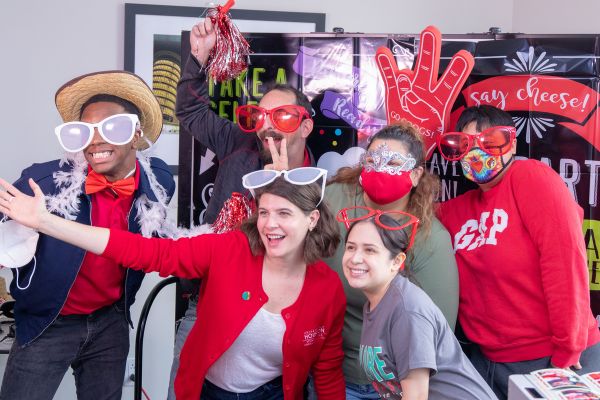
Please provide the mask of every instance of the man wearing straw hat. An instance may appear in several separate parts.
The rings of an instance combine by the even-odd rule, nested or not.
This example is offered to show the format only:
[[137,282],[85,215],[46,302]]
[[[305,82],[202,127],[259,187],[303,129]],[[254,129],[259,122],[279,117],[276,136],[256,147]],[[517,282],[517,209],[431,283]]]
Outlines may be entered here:
[[[129,348],[129,309],[142,282],[143,272],[124,269],[119,265],[45,235],[40,235],[33,260],[19,269],[11,285],[11,294],[15,299],[16,340],[9,355],[0,393],[0,399],[52,399],[69,366],[73,368],[78,399],[121,399],[125,363]],[[176,186],[165,162],[139,152],[156,141],[162,129],[162,116],[160,107],[150,88],[136,75],[122,71],[106,71],[80,76],[63,85],[56,93],[55,103],[64,122],[54,130],[58,140],[67,153],[63,159],[33,165],[23,171],[15,186],[25,192],[30,192],[28,180],[33,179],[45,193],[48,207],[54,213],[89,225],[123,229],[149,236],[162,233],[168,203]]]

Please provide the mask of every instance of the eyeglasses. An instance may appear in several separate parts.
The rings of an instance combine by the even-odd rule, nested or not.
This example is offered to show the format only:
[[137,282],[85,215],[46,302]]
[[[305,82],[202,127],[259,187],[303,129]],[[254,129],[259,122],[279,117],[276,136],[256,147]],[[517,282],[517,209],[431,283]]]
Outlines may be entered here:
[[[384,229],[393,231],[402,230],[412,226],[411,232],[406,236],[409,236],[409,242],[406,250],[410,249],[413,244],[419,223],[419,219],[413,215],[402,211],[397,210],[383,211],[364,206],[354,206],[345,208],[339,211],[336,216],[336,220],[345,224],[346,228],[349,229],[352,223],[374,217],[374,220],[377,225]],[[392,220],[397,222],[397,224],[390,225],[380,218],[384,215],[389,216]]]
[[77,152],[82,150],[90,144],[94,135],[94,129],[97,128],[100,135],[106,142],[115,145],[122,145],[130,142],[139,124],[138,116],[134,114],[117,114],[108,117],[101,121],[95,124],[78,121],[63,123],[55,128],[55,133],[62,147],[69,152]]
[[269,110],[253,105],[243,105],[236,108],[236,116],[238,124],[241,130],[248,133],[255,132],[259,130],[263,125],[268,115],[274,128],[285,133],[292,133],[298,128],[304,119],[311,119],[306,109],[298,105],[283,105]]
[[283,175],[285,180],[296,185],[307,185],[313,183],[322,178],[321,196],[319,201],[316,206],[318,206],[323,200],[326,182],[327,170],[315,167],[300,167],[290,170],[277,171],[275,170],[258,170],[247,174],[242,177],[242,183],[245,188],[250,190],[250,191],[254,197],[255,195],[254,189],[265,186],[273,182],[278,177]]
[[437,144],[439,151],[444,158],[450,161],[455,161],[460,159],[466,155],[474,145],[492,156],[501,156],[511,151],[512,143],[516,136],[516,131],[514,127],[510,126],[495,126],[484,130],[476,135],[470,135],[463,132],[450,132],[439,135]]

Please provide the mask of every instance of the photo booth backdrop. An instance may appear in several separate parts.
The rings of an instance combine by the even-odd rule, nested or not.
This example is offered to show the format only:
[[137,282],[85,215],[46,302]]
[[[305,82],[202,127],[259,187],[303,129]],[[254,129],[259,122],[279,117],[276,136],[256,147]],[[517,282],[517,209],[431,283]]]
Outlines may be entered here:
[[[600,97],[600,35],[534,35],[504,34],[499,35],[444,35],[439,73],[443,73],[452,56],[461,48],[470,51],[475,56],[475,66],[454,105],[449,128],[453,129],[458,116],[465,107],[481,104],[490,104],[510,112],[517,127],[518,157],[540,159],[557,171],[584,212],[584,232],[587,249],[593,315],[600,315],[600,208],[598,204],[598,183],[600,172],[600,113],[598,109]],[[236,107],[249,101],[259,101],[269,83],[276,81],[295,85],[309,97],[314,109],[315,127],[307,143],[321,166],[334,173],[339,167],[356,163],[361,150],[370,136],[386,123],[383,84],[374,59],[378,46],[387,46],[395,55],[399,68],[412,68],[420,35],[304,34],[247,34],[253,52],[249,71],[234,81],[219,83],[210,82],[211,107],[222,117],[234,119]],[[200,223],[212,190],[212,183],[219,165],[213,154],[194,141],[182,128],[179,143],[179,194],[178,215],[180,224]],[[441,202],[475,187],[461,175],[460,164],[444,160],[436,150],[426,166],[442,180]],[[182,35],[182,61],[189,53],[189,31]]]
[[[154,153],[168,164],[173,174],[178,175],[178,142],[179,125],[175,113],[176,87],[180,77],[182,65],[181,53],[181,32],[193,26],[207,11],[207,7],[195,7],[125,3],[125,28],[124,69],[136,73],[151,86],[162,108],[164,122],[161,136],[153,147]],[[280,33],[299,32],[319,32],[325,30],[325,13],[291,12],[260,10],[245,10],[234,7],[229,12],[237,27],[244,32],[276,32]]]

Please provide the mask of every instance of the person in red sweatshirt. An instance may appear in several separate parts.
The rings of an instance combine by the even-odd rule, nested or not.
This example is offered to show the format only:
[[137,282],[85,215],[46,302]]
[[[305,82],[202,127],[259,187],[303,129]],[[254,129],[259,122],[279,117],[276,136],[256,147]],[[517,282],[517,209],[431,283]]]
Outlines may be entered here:
[[574,200],[558,174],[545,164],[533,159],[515,160],[516,133],[510,114],[491,106],[468,107],[459,118],[455,132],[444,133],[438,140],[438,148],[444,158],[460,162],[465,177],[477,184],[478,188],[441,204],[438,216],[451,235],[459,272],[459,321],[467,338],[475,344],[470,359],[500,399],[507,399],[508,377],[512,374],[525,374],[537,369],[552,367],[575,369],[579,373],[600,370],[600,333],[590,308],[586,251],[582,230],[583,211]]
[[315,167],[303,167],[285,171],[256,171],[244,176],[244,186],[255,194],[258,210],[237,230],[223,234],[208,234],[176,240],[166,239],[148,239],[122,230],[91,227],[63,219],[47,212],[42,193],[34,181],[29,181],[35,197],[27,196],[0,178],[0,211],[19,223],[134,269],[159,272],[160,276],[175,275],[186,278],[202,278],[198,307],[198,318],[182,350],[180,367],[175,382],[175,395],[181,400],[268,399],[294,400],[303,398],[303,388],[310,371],[320,400],[338,400],[346,397],[342,368],[342,332],[346,303],[343,287],[338,275],[319,259],[333,254],[340,240],[340,233],[334,218],[323,201],[326,171]]

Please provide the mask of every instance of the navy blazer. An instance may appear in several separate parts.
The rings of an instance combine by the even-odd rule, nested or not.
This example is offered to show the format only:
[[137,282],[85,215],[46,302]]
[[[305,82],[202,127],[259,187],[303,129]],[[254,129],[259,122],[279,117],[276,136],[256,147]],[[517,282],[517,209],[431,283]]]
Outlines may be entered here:
[[[51,325],[58,316],[65,302],[82,264],[86,252],[82,249],[66,243],[44,234],[40,234],[35,255],[35,273],[27,290],[21,290],[16,286],[16,274],[10,286],[10,293],[16,301],[14,308],[17,340],[20,345],[24,346],[33,341],[43,333],[47,327]],[[23,192],[32,195],[27,179],[32,178],[38,184],[45,195],[51,196],[57,194],[60,188],[56,186],[52,175],[59,171],[70,172],[73,164],[65,163],[60,167],[58,159],[47,163],[34,164],[23,171],[20,178],[13,185]],[[124,305],[128,321],[131,325],[129,309],[135,300],[135,296],[141,285],[144,276],[144,272],[127,269],[124,283]],[[175,189],[175,183],[166,163],[158,158],[151,158],[150,166],[158,182],[165,190],[170,201]],[[79,211],[76,217],[76,222],[91,225],[91,198],[83,191],[79,198]],[[142,166],[140,166],[140,179],[138,188],[134,194],[134,200],[145,194],[150,201],[157,202],[158,200],[151,188],[148,177]],[[19,270],[19,286],[26,287],[33,271],[34,259]],[[130,232],[139,233],[141,228],[136,218],[136,212],[133,208],[129,213],[128,224]]]

